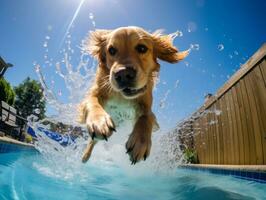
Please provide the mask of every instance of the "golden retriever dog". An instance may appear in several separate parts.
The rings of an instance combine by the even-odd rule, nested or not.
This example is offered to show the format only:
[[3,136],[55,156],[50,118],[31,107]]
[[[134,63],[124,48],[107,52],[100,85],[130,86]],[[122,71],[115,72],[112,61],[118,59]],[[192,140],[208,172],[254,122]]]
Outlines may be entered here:
[[153,97],[152,93],[154,85],[154,77],[159,71],[160,67],[158,59],[171,63],[175,63],[183,59],[188,55],[189,51],[178,52],[177,48],[173,44],[171,35],[163,35],[158,31],[152,34],[139,27],[122,27],[114,30],[97,30],[91,33],[86,47],[90,54],[98,60],[98,65],[96,73],[95,82],[88,92],[80,106],[80,121],[85,124],[92,139],[85,150],[82,160],[84,163],[89,159],[94,145],[98,140],[103,139],[107,140],[116,130],[114,122],[105,109],[107,102],[114,98],[117,102],[117,107],[123,102],[129,103],[135,111],[135,124],[126,144],[126,149],[132,163],[133,164],[141,160],[145,160],[149,156],[152,143],[151,138],[153,128],[157,125],[156,118],[152,110]]

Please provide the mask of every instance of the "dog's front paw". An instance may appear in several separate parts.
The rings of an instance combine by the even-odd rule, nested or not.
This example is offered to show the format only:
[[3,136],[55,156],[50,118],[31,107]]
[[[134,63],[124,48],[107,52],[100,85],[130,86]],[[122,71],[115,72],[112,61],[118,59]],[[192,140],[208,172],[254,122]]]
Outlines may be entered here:
[[101,139],[105,139],[107,142],[107,138],[111,136],[114,130],[115,131],[115,125],[113,121],[109,115],[103,110],[102,111],[94,113],[93,112],[91,113],[87,116],[86,123],[89,133],[93,140],[95,138]]
[[130,136],[126,144],[127,153],[129,154],[130,158],[131,164],[135,164],[139,161],[143,159],[144,161],[149,156],[151,147],[151,138],[149,135],[151,134],[145,134],[142,129],[141,133],[140,131],[133,131],[133,132]]

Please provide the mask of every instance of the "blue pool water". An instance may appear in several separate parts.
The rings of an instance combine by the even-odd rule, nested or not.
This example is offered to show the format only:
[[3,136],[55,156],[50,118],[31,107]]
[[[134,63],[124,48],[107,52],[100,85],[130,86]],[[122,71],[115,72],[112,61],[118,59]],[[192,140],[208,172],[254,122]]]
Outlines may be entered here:
[[[80,168],[80,174],[71,177],[71,174],[78,174],[77,171],[67,171],[52,173],[53,166],[49,169],[45,164],[45,160],[41,154],[31,151],[19,152],[0,153],[0,199],[7,200],[40,200],[44,199],[55,200],[88,200],[101,200],[105,199],[112,200],[135,200],[139,199],[144,200],[190,200],[194,199],[201,200],[212,199],[219,200],[236,199],[240,200],[251,199],[266,199],[266,184],[250,181],[240,179],[229,176],[218,175],[195,171],[191,170],[177,169],[173,173],[157,172],[152,173],[152,169],[146,169],[141,172],[134,166],[128,166],[132,169],[128,171],[123,168],[111,165],[96,165],[88,163]],[[62,174],[67,175],[62,178]],[[64,166],[65,162],[60,164]]]

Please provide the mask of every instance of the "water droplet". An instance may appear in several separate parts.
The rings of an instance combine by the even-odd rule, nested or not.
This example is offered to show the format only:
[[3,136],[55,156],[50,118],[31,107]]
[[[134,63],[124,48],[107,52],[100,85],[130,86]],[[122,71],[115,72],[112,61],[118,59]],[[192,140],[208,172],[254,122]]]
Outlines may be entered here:
[[176,80],[174,88],[177,88],[180,82],[179,80]]
[[217,115],[217,116],[221,115],[222,111],[220,110],[216,110],[218,109],[214,110],[215,115]]
[[177,31],[171,34],[168,35],[172,38],[173,41],[176,37],[182,37],[183,36],[183,32],[178,30]]
[[200,47],[199,44],[190,44],[190,50],[199,50]]
[[92,21],[94,18],[94,17],[93,13],[89,13],[89,17]]
[[236,55],[239,55],[238,51],[234,51],[235,56]]
[[46,40],[43,45],[44,48],[47,48],[48,46],[48,44]]
[[204,30],[207,32],[209,30],[207,26]]
[[196,23],[194,22],[190,22],[189,21],[187,30],[188,32],[192,32],[196,31],[197,27]]
[[219,44],[218,47],[219,52],[220,51],[224,50],[224,45],[223,44]]
[[160,108],[164,108],[165,107],[165,103],[161,101],[159,105]]
[[46,40],[50,40],[50,36],[46,36],[45,38]]
[[209,125],[213,125],[217,123],[217,121],[215,120],[211,120],[209,123]]
[[38,72],[40,71],[40,65],[35,65],[35,71]]
[[230,54],[229,53],[229,58],[232,59],[234,57]]
[[40,114],[40,109],[38,108],[37,107],[34,111],[35,114]]

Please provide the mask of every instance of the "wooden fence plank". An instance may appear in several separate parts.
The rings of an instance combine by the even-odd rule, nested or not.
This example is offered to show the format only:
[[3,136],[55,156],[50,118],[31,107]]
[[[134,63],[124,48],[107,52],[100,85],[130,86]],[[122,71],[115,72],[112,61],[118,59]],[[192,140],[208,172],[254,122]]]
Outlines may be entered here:
[[228,120],[226,122],[229,130],[228,134],[229,132],[228,142],[230,153],[230,159],[229,164],[234,164],[235,157],[234,144],[233,129],[232,116],[232,112],[230,104],[230,100],[229,97],[230,95],[229,90],[226,94],[225,92],[226,105],[226,109]]
[[209,144],[209,140],[208,125],[207,127],[208,120],[206,112],[203,115],[203,128],[206,140],[205,138],[205,151],[206,159],[206,163],[210,163],[210,153],[209,148],[210,148]]
[[[248,97],[251,115],[249,116],[251,117],[250,124],[251,124],[255,140],[255,148],[256,154],[253,155],[256,156],[256,163],[253,164],[263,164],[263,151],[262,142],[261,133],[258,114],[259,111],[257,110],[256,105],[255,99],[257,96],[259,91],[257,89],[253,84],[254,84],[252,79],[256,78],[256,76],[253,69],[245,78],[244,81],[247,91],[247,95]],[[256,83],[258,81],[257,79]]]
[[224,154],[224,164],[229,164],[230,162],[231,157],[230,152],[228,140],[229,135],[228,132],[228,128],[227,123],[228,119],[226,109],[226,103],[225,96],[222,96],[220,100],[222,113],[221,115],[221,119],[222,125],[221,123],[222,129],[223,138]]
[[211,156],[212,164],[215,164],[216,152],[215,145],[216,147],[216,136],[214,126],[214,120],[213,109],[213,105],[210,109],[210,119],[209,124],[210,130],[211,146],[212,151]]
[[204,140],[205,138],[203,134],[204,134],[204,131],[202,129],[202,118],[200,118],[197,120],[199,124],[199,132],[201,140],[201,144],[200,142],[201,148],[201,157],[202,163],[205,163],[205,147],[204,142],[205,142]]
[[218,134],[218,139],[219,137],[218,142],[219,152],[218,157],[219,155],[220,154],[219,160],[219,164],[224,164],[224,147],[223,142],[224,138],[223,140],[222,124],[222,120],[221,118],[222,112],[220,104],[220,100],[221,99],[217,100],[216,105],[216,111],[218,114],[216,115],[217,117]]
[[209,118],[209,113],[207,109],[204,115],[205,115],[205,132],[207,137],[206,142],[206,148],[208,156],[207,155],[207,159],[208,157],[207,162],[211,164],[211,152],[212,154],[211,150],[212,152],[211,148],[210,135]]
[[202,152],[203,156],[202,159],[203,163],[207,163],[207,158],[206,151],[207,153],[206,148],[206,133],[204,129],[205,128],[204,125],[204,118],[202,117],[201,116],[199,120],[200,122],[200,129],[202,141]]
[[237,130],[237,126],[236,117],[235,109],[233,99],[233,94],[232,89],[228,91],[228,97],[230,109],[231,117],[232,135],[232,140],[233,138],[232,146],[234,154],[234,161],[233,159],[232,164],[237,164],[241,163],[239,161],[240,156],[239,149],[239,138]]
[[210,109],[211,111],[211,116],[212,122],[211,122],[213,137],[213,164],[217,164],[218,162],[218,150],[217,145],[218,147],[217,142],[217,128],[216,130],[217,123],[215,111],[215,104],[213,104]]
[[244,163],[245,165],[244,144],[244,139],[241,120],[240,113],[240,107],[238,102],[236,90],[236,86],[235,85],[232,89],[232,96],[235,110],[236,124],[238,137],[239,151],[239,164],[243,165]]
[[254,91],[253,96],[255,100],[256,111],[257,117],[257,121],[259,128],[259,135],[262,148],[263,160],[263,164],[266,164],[266,84],[264,81],[263,75],[261,69],[265,63],[265,59],[261,64],[250,73],[250,76],[249,83],[253,90]]
[[202,148],[201,141],[202,143],[201,138],[201,137],[200,133],[198,120],[195,120],[193,124],[195,135],[195,140],[197,143],[197,145],[196,150],[199,161],[202,155],[201,150],[202,152]]
[[207,129],[208,134],[208,138],[209,152],[209,159],[210,157],[209,163],[212,164],[214,163],[214,157],[213,153],[214,155],[213,140],[213,135],[211,121],[212,121],[211,110],[212,109],[208,109],[206,115],[207,113],[207,121],[206,125],[208,130]]
[[239,82],[236,86],[237,100],[239,105],[240,115],[241,122],[243,134],[244,148],[244,154],[245,158],[244,160],[244,164],[251,164],[250,161],[250,149],[248,133],[247,123],[245,115],[246,115],[245,111],[244,106],[240,84]]
[[266,58],[264,58],[264,59],[260,65],[260,69],[263,75],[264,81],[266,85]]
[[256,164],[256,155],[255,138],[253,128],[251,112],[247,92],[249,91],[247,91],[245,83],[243,79],[240,80],[240,81],[242,96],[244,104],[245,114],[246,119],[248,136],[250,151],[250,163],[252,164]]
[[214,120],[215,122],[214,126],[216,139],[216,143],[215,148],[216,152],[215,156],[216,154],[215,164],[221,164],[221,154],[220,150],[221,152],[220,141],[219,132],[218,119],[219,111],[217,111],[217,103],[213,105]]

